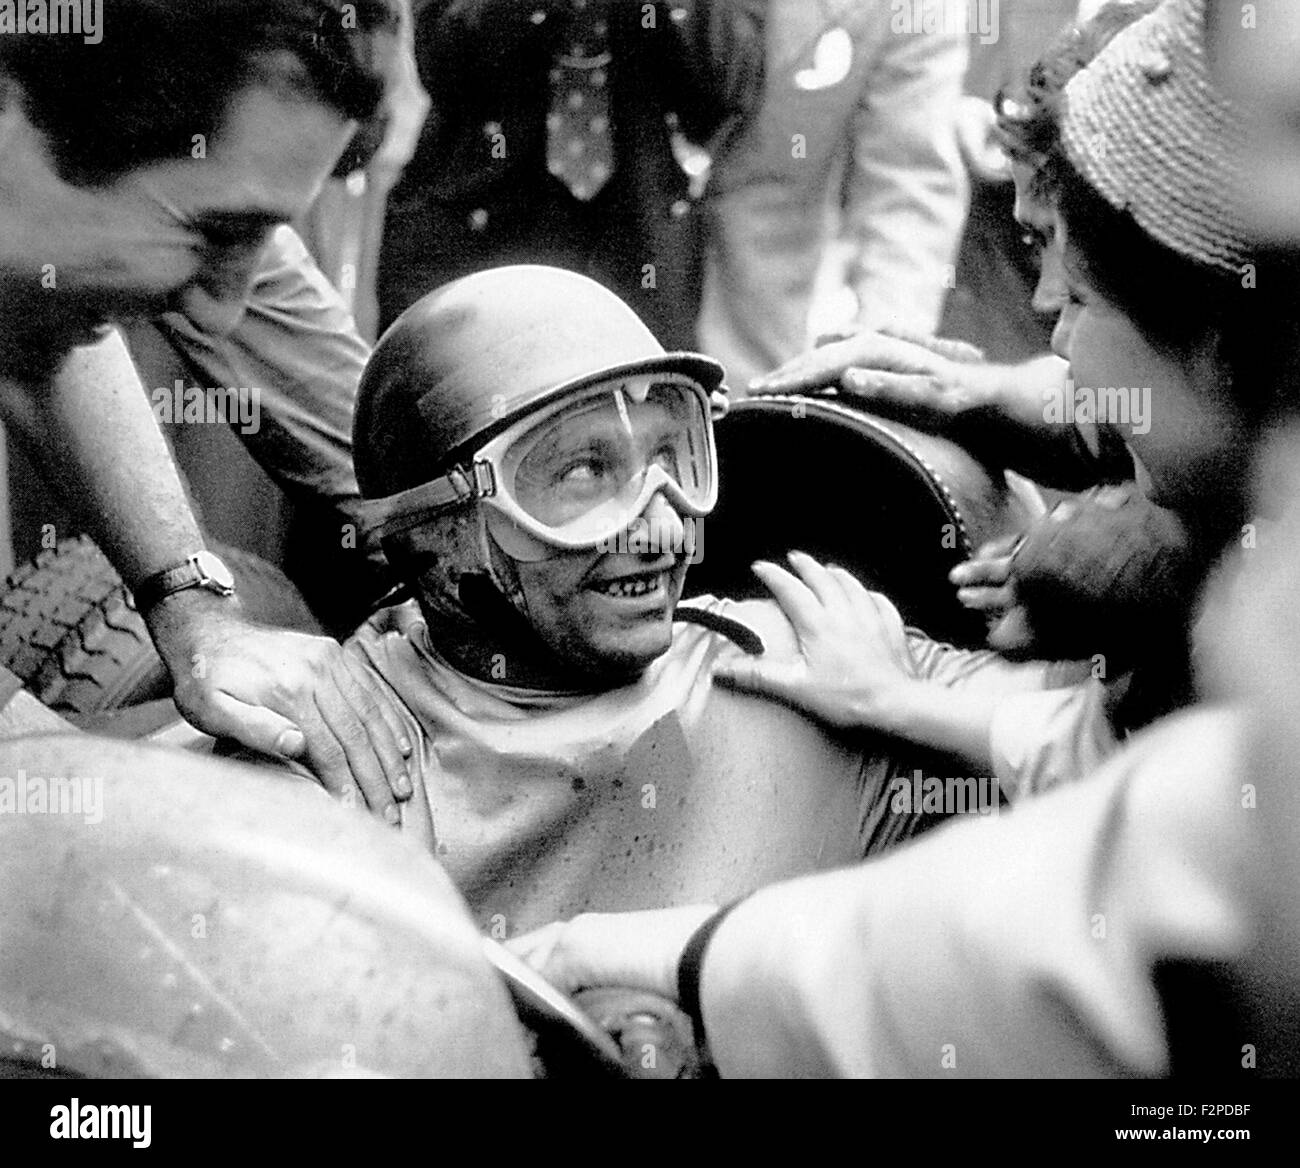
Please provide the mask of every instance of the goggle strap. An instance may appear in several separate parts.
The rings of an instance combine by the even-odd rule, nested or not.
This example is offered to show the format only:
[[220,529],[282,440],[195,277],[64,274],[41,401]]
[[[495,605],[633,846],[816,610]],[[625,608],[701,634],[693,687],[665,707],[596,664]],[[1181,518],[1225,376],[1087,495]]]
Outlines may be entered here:
[[491,467],[484,464],[475,464],[472,479],[463,467],[455,467],[442,477],[381,499],[361,501],[361,517],[369,533],[375,538],[380,539],[414,528],[443,512],[494,492],[495,482]]
[[[530,428],[538,424],[536,419],[528,418],[520,421],[486,445],[469,469],[457,466],[438,479],[380,499],[358,501],[360,517],[369,537],[378,540],[415,528],[447,510],[478,499],[489,498],[498,492],[492,460],[496,448],[506,447],[518,437],[517,428]],[[681,374],[666,372],[652,375],[655,382],[690,386],[707,398],[710,416],[715,420],[725,415],[729,403],[724,389],[705,394],[698,382]],[[706,513],[686,503],[686,512],[697,516]],[[687,502],[678,485],[674,483],[680,502]]]

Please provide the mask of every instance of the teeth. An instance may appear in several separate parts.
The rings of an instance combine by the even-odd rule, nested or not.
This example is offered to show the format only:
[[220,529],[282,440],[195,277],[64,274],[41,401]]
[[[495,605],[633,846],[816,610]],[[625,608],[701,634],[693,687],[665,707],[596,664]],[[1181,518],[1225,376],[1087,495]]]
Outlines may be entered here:
[[605,586],[602,590],[606,594],[617,597],[632,597],[644,595],[655,590],[659,585],[661,576],[657,574],[650,577],[642,577],[619,581],[615,581]]

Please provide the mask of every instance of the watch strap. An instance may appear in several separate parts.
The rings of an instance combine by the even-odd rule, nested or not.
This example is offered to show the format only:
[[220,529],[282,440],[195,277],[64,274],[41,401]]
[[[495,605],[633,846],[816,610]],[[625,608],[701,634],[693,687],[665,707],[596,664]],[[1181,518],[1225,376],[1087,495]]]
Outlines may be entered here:
[[701,989],[700,982],[705,951],[715,932],[736,906],[741,902],[742,898],[721,908],[702,923],[688,941],[679,960],[677,974],[678,1005],[691,1021],[697,1047],[704,1051],[708,1051],[702,1014]]
[[195,587],[204,587],[219,595],[233,595],[233,588],[222,587],[198,564],[198,553],[180,564],[154,573],[141,582],[132,590],[134,607],[141,612],[146,612],[168,596]]

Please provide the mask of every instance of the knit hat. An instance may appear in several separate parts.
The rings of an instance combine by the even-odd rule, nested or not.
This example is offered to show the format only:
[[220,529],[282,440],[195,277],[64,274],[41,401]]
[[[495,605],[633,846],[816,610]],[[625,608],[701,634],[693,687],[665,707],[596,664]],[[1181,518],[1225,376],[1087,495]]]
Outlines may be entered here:
[[1250,241],[1234,198],[1236,171],[1232,152],[1243,137],[1240,116],[1210,80],[1205,43],[1205,0],[1167,0],[1158,9],[1118,34],[1096,59],[1066,85],[1061,137],[1070,161],[1106,201],[1116,209],[1129,212],[1146,233],[1181,256],[1235,275],[1250,261]]

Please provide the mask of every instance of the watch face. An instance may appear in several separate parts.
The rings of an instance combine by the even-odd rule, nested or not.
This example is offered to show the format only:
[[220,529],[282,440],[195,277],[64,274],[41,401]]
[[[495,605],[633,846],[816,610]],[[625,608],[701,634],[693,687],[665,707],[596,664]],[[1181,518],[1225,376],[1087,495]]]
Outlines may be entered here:
[[213,585],[224,591],[234,589],[234,579],[232,573],[222,560],[209,551],[204,551],[197,554],[194,562],[205,578],[204,583]]

